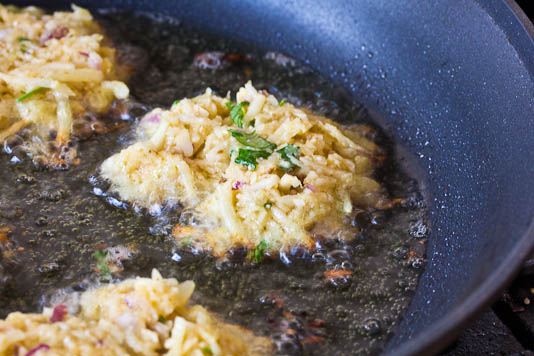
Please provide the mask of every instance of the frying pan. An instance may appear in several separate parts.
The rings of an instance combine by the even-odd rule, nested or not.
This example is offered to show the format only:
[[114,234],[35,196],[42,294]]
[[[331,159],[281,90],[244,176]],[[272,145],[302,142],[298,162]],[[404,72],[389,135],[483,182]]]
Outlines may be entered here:
[[[109,7],[164,13],[225,36],[244,41],[260,48],[280,51],[299,59],[351,92],[355,99],[369,108],[402,146],[416,156],[415,165],[422,169],[426,178],[425,191],[430,198],[432,233],[427,251],[428,263],[412,302],[396,333],[384,350],[387,355],[427,355],[438,351],[448,344],[477,312],[487,305],[515,274],[534,243],[534,114],[534,28],[514,2],[502,0],[406,0],[400,1],[378,0],[329,1],[281,0],[151,1],[114,0],[102,1],[78,0],[77,4],[92,9]],[[46,7],[67,7],[71,1],[36,1],[16,3]]]

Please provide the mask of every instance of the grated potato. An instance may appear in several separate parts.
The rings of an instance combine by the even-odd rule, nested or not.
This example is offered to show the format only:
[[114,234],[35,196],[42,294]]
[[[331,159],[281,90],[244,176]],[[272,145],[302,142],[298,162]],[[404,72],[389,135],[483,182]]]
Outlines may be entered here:
[[[25,127],[29,127],[31,138],[25,143],[26,149],[32,157],[43,155],[51,166],[58,166],[73,163],[76,154],[60,155],[59,151],[71,138],[73,121],[88,112],[95,113],[102,113],[108,110],[113,100],[126,98],[129,94],[128,87],[118,79],[114,49],[104,45],[105,39],[100,27],[93,19],[89,11],[73,5],[72,12],[56,12],[50,15],[45,14],[41,9],[34,7],[20,9],[13,6],[0,5],[0,144]],[[50,144],[50,138],[55,141]]]
[[199,305],[187,306],[188,301],[194,289],[194,283],[190,281],[180,283],[174,279],[163,279],[157,271],[153,269],[152,278],[138,278],[124,281],[116,285],[109,285],[83,293],[79,299],[79,312],[58,317],[52,308],[45,308],[41,314],[25,314],[18,312],[12,313],[4,320],[0,320],[0,355],[26,355],[39,348],[38,355],[132,355],[203,356],[207,354],[216,355],[266,355],[271,353],[271,342],[266,338],[254,336],[252,332],[239,326],[223,323]]
[[[248,102],[243,118],[245,131],[254,132],[278,146],[268,158],[258,159],[256,170],[235,162],[237,149],[245,147],[230,134],[229,129],[236,129],[226,105],[228,99],[213,95],[209,88],[203,95],[190,99],[183,99],[169,110],[155,109],[144,117],[138,128],[138,141],[105,161],[100,168],[101,175],[111,182],[111,191],[117,192],[121,198],[147,208],[156,205],[180,203],[193,210],[203,223],[199,226],[176,226],[173,233],[177,239],[211,251],[216,255],[220,255],[232,248],[242,246],[254,249],[262,243],[272,252],[287,250],[295,246],[314,247],[311,228],[326,224],[334,230],[343,225],[343,219],[352,213],[355,205],[365,208],[379,206],[384,199],[381,186],[371,177],[374,169],[373,157],[379,153],[379,148],[356,131],[346,129],[326,118],[288,104],[280,105],[276,98],[264,91],[258,92],[249,81],[237,94],[237,103]],[[299,147],[300,155],[292,161],[294,169],[283,169],[288,163],[277,151],[289,144]]]

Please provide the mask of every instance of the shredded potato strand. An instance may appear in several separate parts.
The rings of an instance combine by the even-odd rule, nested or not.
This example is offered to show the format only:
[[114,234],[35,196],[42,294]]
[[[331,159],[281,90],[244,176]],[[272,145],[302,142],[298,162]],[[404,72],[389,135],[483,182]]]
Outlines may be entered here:
[[24,121],[19,121],[14,123],[7,128],[2,131],[0,131],[0,142],[3,141],[10,136],[14,134],[27,125],[28,125],[28,122]]

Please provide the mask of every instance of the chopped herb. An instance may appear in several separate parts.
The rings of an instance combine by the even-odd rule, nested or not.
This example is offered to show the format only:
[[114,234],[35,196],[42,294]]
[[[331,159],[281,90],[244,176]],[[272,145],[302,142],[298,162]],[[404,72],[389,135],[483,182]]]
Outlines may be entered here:
[[[253,148],[254,150],[242,148],[238,148],[238,153],[235,162],[249,167],[255,170],[257,165],[257,159],[262,158],[268,158],[276,147],[276,144],[270,142],[264,138],[258,135],[254,132],[250,133],[238,130],[229,129],[229,131],[237,141],[245,146]],[[234,150],[230,152],[233,154]]]
[[279,102],[279,106],[282,107],[285,103],[286,102],[285,99],[283,99]]
[[21,42],[30,41],[28,38],[24,37],[19,37],[18,36],[17,41],[21,43],[20,48],[20,49],[22,53],[28,53],[29,51],[29,50],[26,44]]
[[247,102],[242,102],[238,104],[235,104],[231,102],[227,102],[226,105],[227,107],[230,111],[230,115],[232,120],[239,128],[243,128],[243,119],[245,114],[243,108],[249,105],[249,103]]
[[45,91],[49,89],[50,88],[43,87],[39,87],[21,96],[16,99],[17,102],[21,102],[35,95]]
[[280,149],[275,152],[279,153],[284,161],[280,162],[279,167],[285,170],[289,170],[294,168],[298,166],[298,159],[300,155],[300,149],[297,145],[289,144]]
[[192,247],[193,243],[192,238],[191,236],[186,236],[180,240],[181,245],[184,247],[188,248]]
[[172,103],[171,107],[173,107],[178,104],[181,100],[176,100]]
[[253,170],[255,170],[257,166],[257,159],[262,158],[268,158],[270,155],[272,153],[264,150],[255,151],[257,150],[251,150],[239,148],[237,158],[235,159],[235,163],[241,164],[249,167]]
[[164,323],[166,322],[166,318],[165,317],[160,315],[158,318],[158,322],[160,323]]
[[264,204],[264,207],[268,209],[270,209],[272,207],[272,203],[270,202],[268,202]]
[[263,240],[262,240],[255,249],[251,250],[250,250],[248,255],[251,260],[256,263],[261,263],[265,257],[265,253],[268,247],[267,241]]
[[209,356],[213,355],[213,354],[212,350],[208,347],[204,347],[202,350],[202,352],[204,355],[208,355]]
[[230,129],[228,130],[236,140],[242,144],[246,146],[261,150],[264,150],[272,153],[272,151],[278,146],[275,144],[270,142],[264,138],[257,135],[254,130],[251,134],[243,131]]
[[109,253],[107,250],[97,250],[91,255],[96,259],[97,267],[102,281],[109,281],[111,276],[111,270],[109,264],[109,262],[107,258]]

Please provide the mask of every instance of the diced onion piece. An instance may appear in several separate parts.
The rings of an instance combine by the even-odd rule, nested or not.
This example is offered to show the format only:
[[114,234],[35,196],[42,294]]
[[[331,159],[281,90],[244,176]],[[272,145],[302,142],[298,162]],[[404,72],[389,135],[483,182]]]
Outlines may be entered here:
[[288,174],[284,174],[280,180],[280,184],[279,185],[281,190],[286,192],[290,190],[292,188],[296,188],[301,186],[302,185],[299,179],[295,176]]
[[194,151],[189,132],[187,129],[169,128],[166,133],[167,139],[167,145],[171,147],[174,152],[181,153],[186,157],[191,157]]
[[65,305],[61,304],[56,306],[55,306],[53,310],[53,313],[50,318],[50,322],[54,323],[63,321],[65,317],[68,313],[67,308]]

